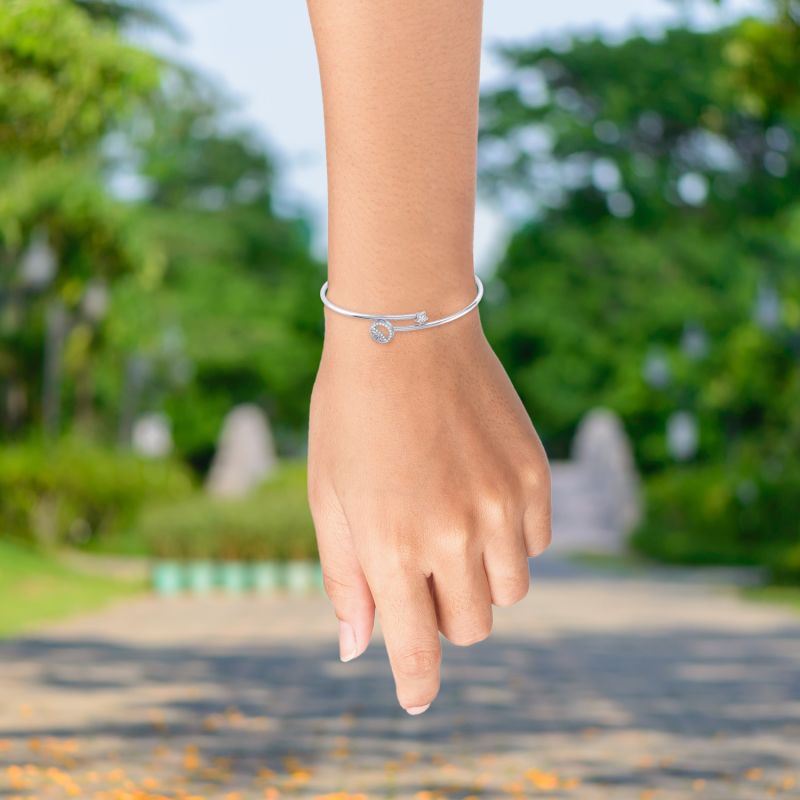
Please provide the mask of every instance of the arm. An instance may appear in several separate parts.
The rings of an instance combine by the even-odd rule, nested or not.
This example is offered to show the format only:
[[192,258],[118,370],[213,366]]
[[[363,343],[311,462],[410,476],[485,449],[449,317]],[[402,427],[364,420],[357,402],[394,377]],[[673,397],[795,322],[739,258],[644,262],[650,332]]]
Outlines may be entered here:
[[317,46],[324,97],[329,183],[329,274],[332,298],[349,302],[351,307],[451,309],[461,306],[473,295],[472,242],[475,188],[478,88],[480,55],[481,3],[477,0],[414,0],[400,3],[389,0],[309,0],[309,5]]
[[[508,378],[484,338],[477,312],[439,328],[404,334],[385,347],[370,341],[364,323],[326,311],[326,343],[312,400],[309,440],[309,491],[327,589],[340,622],[340,650],[345,661],[362,653],[368,643],[377,606],[401,705],[412,713],[423,712],[439,690],[440,632],[459,645],[484,639],[491,629],[492,607],[518,601],[528,590],[527,556],[542,552],[550,537],[549,472],[541,444]],[[358,310],[400,313],[425,309],[433,319],[464,307],[474,296],[472,241],[474,216],[481,0],[308,0],[323,85],[329,181],[329,297],[339,305]]]

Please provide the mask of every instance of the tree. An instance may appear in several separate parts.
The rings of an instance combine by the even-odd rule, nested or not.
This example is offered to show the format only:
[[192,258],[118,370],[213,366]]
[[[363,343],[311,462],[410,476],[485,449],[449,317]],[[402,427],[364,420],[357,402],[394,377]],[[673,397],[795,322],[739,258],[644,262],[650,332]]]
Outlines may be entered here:
[[171,19],[153,3],[130,0],[71,0],[77,6],[94,19],[110,23],[122,28],[139,27],[153,28],[167,31],[175,35],[179,32]]
[[61,155],[93,146],[135,102],[148,95],[156,85],[159,77],[157,59],[124,41],[113,30],[94,22],[83,12],[64,0],[7,0],[0,8],[0,147],[2,151],[36,156]]
[[731,68],[731,83],[736,91],[741,107],[769,122],[800,116],[800,87],[797,80],[797,70],[800,59],[800,9],[796,0],[772,0],[769,7],[772,12],[761,18],[747,18],[738,27],[725,55]]
[[[301,218],[277,214],[274,204],[275,167],[263,144],[251,131],[231,126],[227,101],[194,75],[173,70],[147,120],[139,119],[131,132],[132,165],[143,186],[138,208],[140,224],[168,255],[166,279],[157,293],[147,293],[132,280],[120,286],[116,294],[111,353],[136,352],[153,366],[147,403],[167,410],[174,422],[177,445],[201,468],[211,456],[224,414],[237,402],[258,401],[268,410],[284,445],[296,450],[305,428],[308,400],[321,346],[321,313],[308,299],[315,296],[322,278],[321,266],[309,256],[309,228]],[[174,342],[181,341],[180,352],[174,352]]]
[[[100,339],[96,301],[106,284],[121,274],[135,270],[153,273],[158,270],[159,255],[138,236],[125,209],[108,195],[102,175],[100,149],[105,136],[157,87],[159,76],[158,60],[123,41],[116,32],[64,0],[11,0],[0,7],[0,301],[3,323],[0,341],[0,376],[6,427],[39,417],[37,406],[47,319],[71,317],[73,324],[59,323],[50,340],[58,340],[58,363],[64,360],[86,390],[89,364]],[[48,263],[49,275],[30,276],[28,254],[39,252]],[[90,391],[78,392],[87,413],[91,404]]]
[[[593,405],[608,405],[620,411],[632,436],[639,463],[651,475],[673,475],[680,461],[715,474],[704,486],[703,501],[725,497],[727,519],[748,519],[743,528],[721,526],[735,542],[727,554],[751,552],[756,540],[777,542],[796,534],[791,502],[773,516],[782,521],[767,531],[766,520],[779,503],[797,495],[796,451],[800,445],[800,282],[794,204],[800,166],[794,139],[799,122],[794,102],[777,105],[775,96],[793,96],[790,90],[762,91],[759,109],[741,92],[753,62],[734,57],[757,24],[750,19],[732,28],[704,33],[676,28],[655,39],[637,36],[615,45],[596,37],[573,40],[567,48],[536,46],[505,50],[511,81],[485,96],[481,159],[484,187],[518,215],[519,225],[497,270],[496,303],[487,312],[489,332],[553,454],[564,454],[578,419]],[[704,539],[700,516],[682,522],[687,549]],[[783,85],[786,47],[770,55]],[[687,514],[699,504],[677,501],[678,491],[668,502]],[[658,535],[667,542],[676,525],[663,525]],[[683,445],[667,435],[682,425]],[[743,514],[745,503],[755,503],[756,513]],[[779,36],[792,40],[781,19]],[[772,498],[760,506],[752,497]]]

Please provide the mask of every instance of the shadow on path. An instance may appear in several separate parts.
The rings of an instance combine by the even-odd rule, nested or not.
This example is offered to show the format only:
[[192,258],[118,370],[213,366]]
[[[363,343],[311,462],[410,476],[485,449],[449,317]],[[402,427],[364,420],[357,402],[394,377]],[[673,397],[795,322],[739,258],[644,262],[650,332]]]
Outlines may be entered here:
[[[288,756],[313,765],[327,762],[337,736],[344,736],[363,765],[378,765],[411,749],[434,747],[449,757],[456,753],[521,753],[542,738],[658,733],[671,737],[732,742],[716,766],[670,766],[674,776],[695,780],[752,768],[755,743],[776,736],[800,742],[800,634],[795,627],[766,634],[734,635],[712,631],[676,630],[650,635],[591,634],[563,635],[548,641],[501,638],[467,649],[446,647],[442,693],[423,720],[410,720],[395,703],[385,658],[378,646],[348,666],[331,659],[329,646],[239,647],[235,652],[211,647],[137,647],[94,641],[64,641],[30,638],[0,644],[0,661],[24,669],[30,687],[78,696],[91,713],[74,724],[56,724],[45,730],[48,736],[108,741],[115,752],[122,741],[129,752],[152,747],[155,741],[196,741],[207,759],[230,758],[238,777],[249,779],[266,766],[279,771]],[[758,757],[759,767],[796,768],[797,764],[785,751],[765,752]],[[583,764],[584,780],[627,784],[629,773],[588,774]],[[30,736],[30,727],[4,723],[0,729],[0,739]],[[112,713],[95,715],[91,706],[105,704],[111,692],[121,705]]]
[[[52,765],[103,780],[130,781],[156,776],[170,793],[136,797],[226,797],[235,790],[240,798],[310,797],[341,789],[377,797],[411,797],[423,790],[451,798],[524,797],[547,786],[583,800],[640,798],[657,789],[655,799],[800,797],[800,620],[772,610],[757,609],[679,575],[610,574],[547,558],[534,562],[534,593],[506,615],[490,640],[466,649],[445,645],[442,692],[426,715],[412,719],[397,706],[385,653],[377,641],[355,662],[339,664],[331,638],[330,609],[322,598],[231,601],[225,597],[172,602],[146,598],[49,633],[0,643],[0,768],[0,797],[31,796]],[[27,773],[13,773],[13,764],[30,764],[32,777],[24,787]]]

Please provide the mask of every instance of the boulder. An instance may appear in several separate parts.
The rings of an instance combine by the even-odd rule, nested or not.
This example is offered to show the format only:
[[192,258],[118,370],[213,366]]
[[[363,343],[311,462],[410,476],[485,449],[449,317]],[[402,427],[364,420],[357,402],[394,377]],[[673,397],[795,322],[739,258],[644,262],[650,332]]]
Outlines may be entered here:
[[604,497],[602,515],[606,523],[623,534],[629,534],[641,521],[642,505],[640,480],[635,464],[629,439],[618,415],[609,409],[597,408],[588,413],[581,422],[573,440],[572,458],[596,492],[597,496]]
[[206,483],[206,490],[215,496],[232,498],[244,496],[261,483],[277,468],[277,458],[274,442],[266,415],[259,407],[251,404],[244,404],[235,407],[225,416],[215,455]]

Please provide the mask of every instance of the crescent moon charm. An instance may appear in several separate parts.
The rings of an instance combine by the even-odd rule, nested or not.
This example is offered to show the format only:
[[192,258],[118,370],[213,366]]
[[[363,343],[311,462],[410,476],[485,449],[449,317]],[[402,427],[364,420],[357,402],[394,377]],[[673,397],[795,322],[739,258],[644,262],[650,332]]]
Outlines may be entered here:
[[375,319],[372,323],[369,329],[369,334],[374,341],[379,344],[388,344],[394,338],[395,332],[395,328],[389,320],[383,319]]

